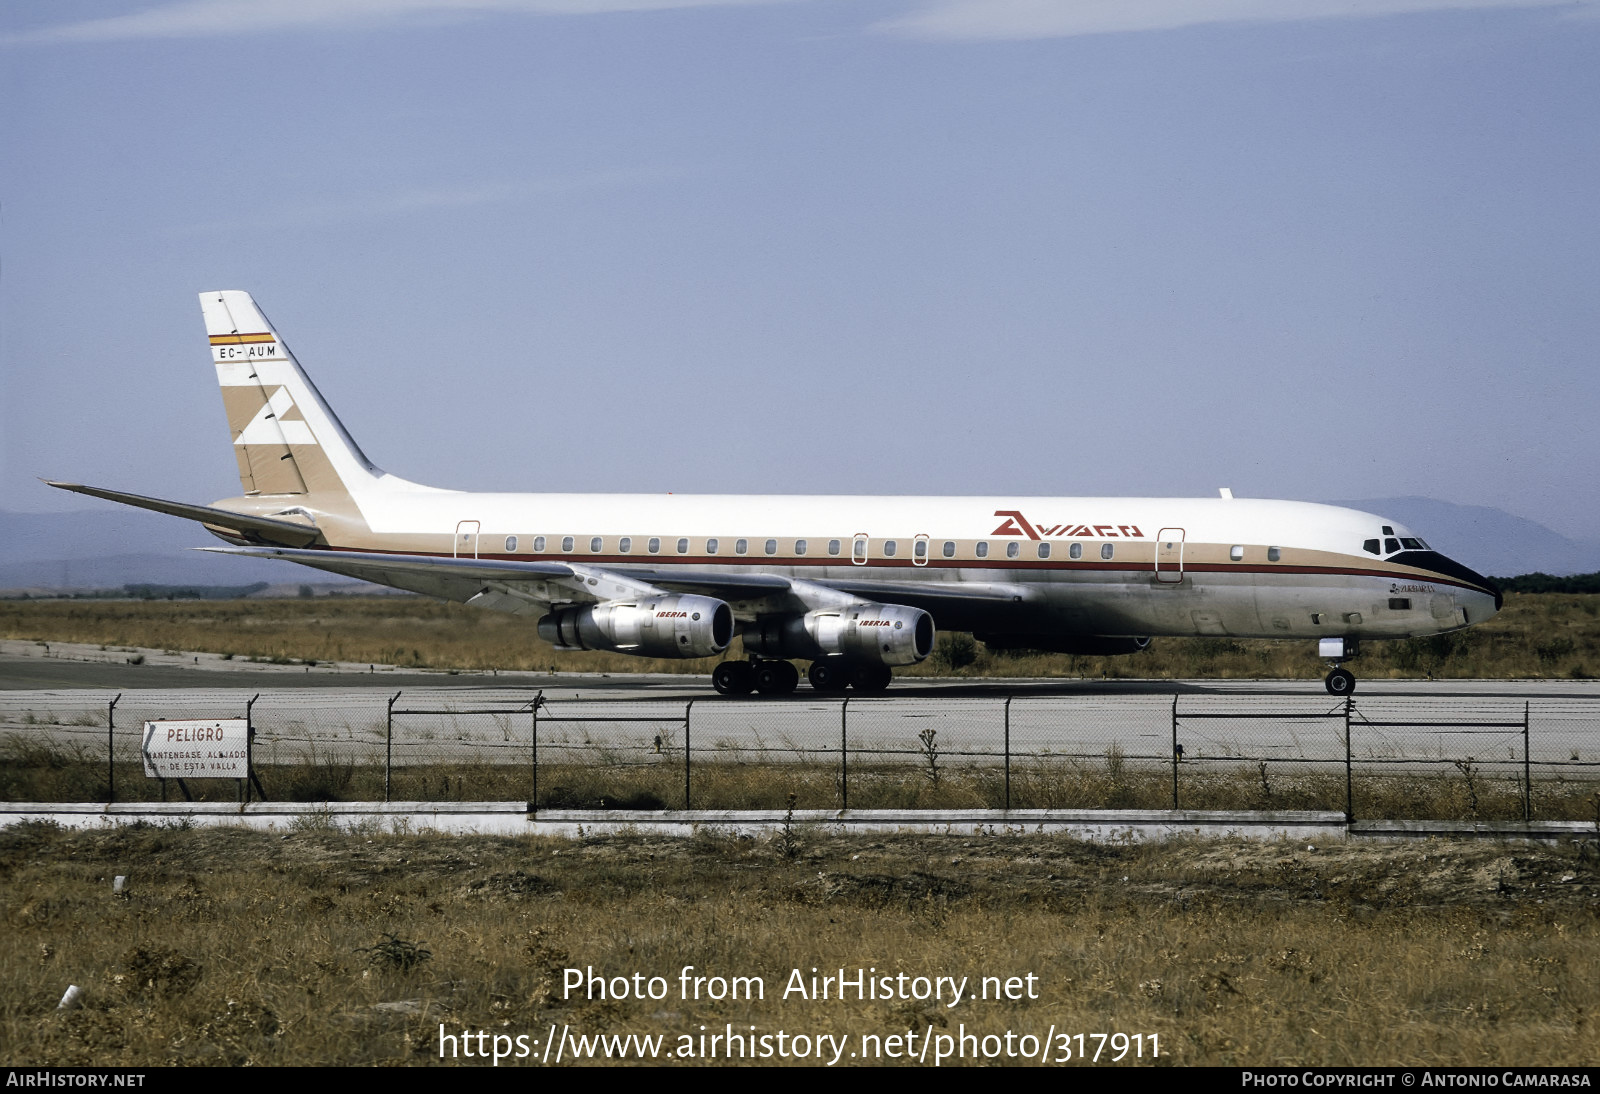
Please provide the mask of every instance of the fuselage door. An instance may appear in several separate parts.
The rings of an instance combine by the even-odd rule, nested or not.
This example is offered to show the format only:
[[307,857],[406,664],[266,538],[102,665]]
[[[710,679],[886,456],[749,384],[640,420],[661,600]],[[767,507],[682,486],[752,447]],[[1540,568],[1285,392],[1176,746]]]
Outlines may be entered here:
[[454,540],[454,558],[471,558],[476,559],[478,555],[478,541],[480,529],[480,522],[475,520],[466,520],[458,523]]
[[868,535],[863,532],[857,532],[853,539],[851,561],[853,565],[863,566],[867,564],[868,556]]
[[1158,535],[1154,568],[1158,581],[1174,583],[1181,582],[1183,575],[1183,554],[1185,530],[1181,528],[1162,528]]

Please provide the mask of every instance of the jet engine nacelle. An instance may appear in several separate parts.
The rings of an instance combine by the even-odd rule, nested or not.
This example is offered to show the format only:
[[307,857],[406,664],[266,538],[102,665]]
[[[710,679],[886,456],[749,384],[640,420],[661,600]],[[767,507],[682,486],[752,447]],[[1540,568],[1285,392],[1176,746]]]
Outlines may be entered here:
[[688,659],[715,656],[728,648],[734,629],[732,610],[725,602],[705,596],[680,594],[637,600],[615,600],[589,606],[561,608],[542,618],[538,625],[539,636],[559,649],[611,651],[639,656]]
[[1138,653],[1149,646],[1149,637],[1132,637],[1079,635],[974,633],[974,637],[993,650],[1030,650],[1092,656],[1105,656]]
[[931,615],[920,609],[897,605],[872,604],[859,606],[821,609],[799,616],[763,619],[743,630],[744,646],[748,651],[772,657],[816,659],[840,654],[867,663],[891,666],[915,664],[926,658],[934,647],[935,629]]

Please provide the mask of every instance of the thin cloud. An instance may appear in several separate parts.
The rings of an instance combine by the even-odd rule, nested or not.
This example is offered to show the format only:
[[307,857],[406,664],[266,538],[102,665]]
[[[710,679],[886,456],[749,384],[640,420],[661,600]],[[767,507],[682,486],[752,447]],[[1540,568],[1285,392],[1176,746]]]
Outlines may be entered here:
[[525,181],[412,188],[381,194],[369,194],[340,201],[303,204],[217,221],[185,223],[176,233],[182,237],[241,231],[287,230],[336,226],[367,220],[477,206],[600,189],[622,189],[668,182],[693,174],[687,168],[666,165],[599,171]]
[[1110,33],[1167,30],[1206,24],[1246,22],[1278,22],[1317,19],[1384,16],[1432,11],[1507,8],[1560,7],[1592,14],[1596,9],[1595,0],[930,0],[908,15],[880,22],[875,29],[911,37],[956,41],[1037,39]]
[[56,25],[0,35],[0,44],[37,44],[122,41],[148,39],[237,36],[290,31],[362,28],[496,13],[551,16],[650,11],[698,7],[747,5],[774,0],[182,0],[119,16]]

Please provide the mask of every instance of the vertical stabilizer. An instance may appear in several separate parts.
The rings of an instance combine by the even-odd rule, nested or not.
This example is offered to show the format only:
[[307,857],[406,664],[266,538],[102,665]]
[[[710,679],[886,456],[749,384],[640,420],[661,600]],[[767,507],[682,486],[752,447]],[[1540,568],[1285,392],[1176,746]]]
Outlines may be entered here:
[[247,292],[239,291],[207,291],[200,299],[245,495],[356,494],[375,484],[382,474],[365,457]]

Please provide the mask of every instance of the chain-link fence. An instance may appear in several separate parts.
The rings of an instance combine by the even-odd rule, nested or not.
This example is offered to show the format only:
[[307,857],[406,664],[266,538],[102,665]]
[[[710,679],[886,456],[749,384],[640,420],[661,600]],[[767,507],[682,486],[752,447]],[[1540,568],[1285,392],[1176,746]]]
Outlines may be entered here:
[[[1291,695],[1182,695],[660,701],[550,700],[529,689],[416,689],[399,693],[357,688],[276,691],[0,692],[0,798],[12,801],[128,801],[178,797],[211,800],[527,801],[537,808],[715,809],[920,808],[1331,810],[1366,819],[1600,820],[1600,702],[1579,699],[1519,700],[1379,696],[1340,700]],[[250,724],[250,781],[147,779],[140,750],[145,721],[244,718]]]

